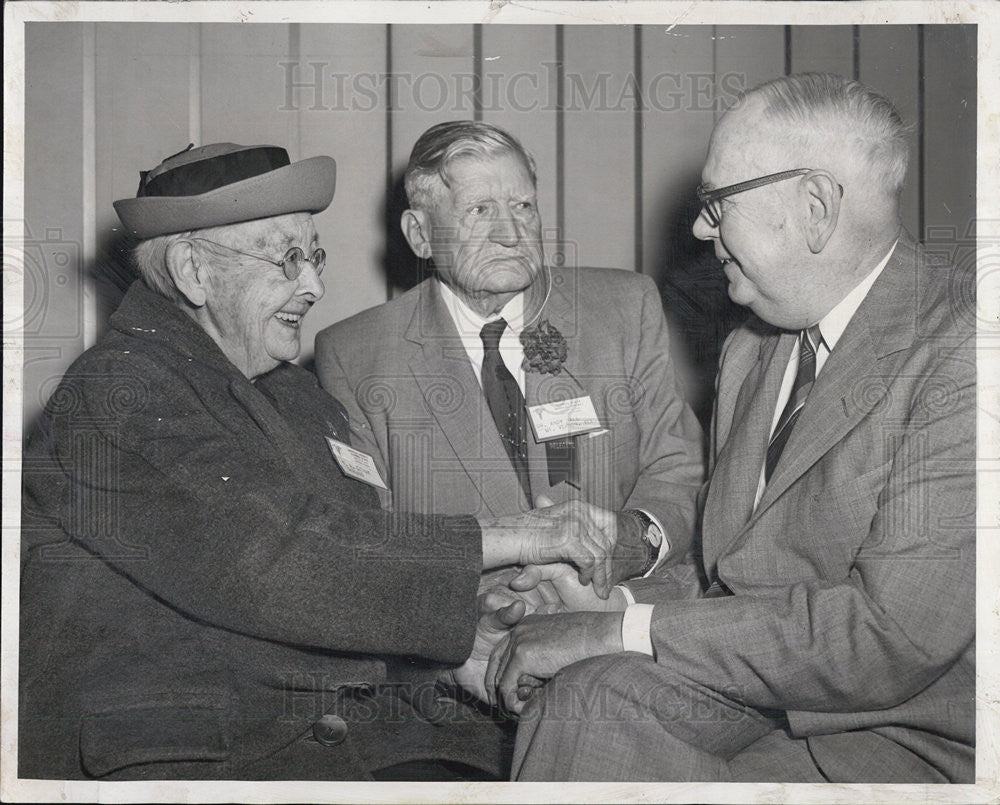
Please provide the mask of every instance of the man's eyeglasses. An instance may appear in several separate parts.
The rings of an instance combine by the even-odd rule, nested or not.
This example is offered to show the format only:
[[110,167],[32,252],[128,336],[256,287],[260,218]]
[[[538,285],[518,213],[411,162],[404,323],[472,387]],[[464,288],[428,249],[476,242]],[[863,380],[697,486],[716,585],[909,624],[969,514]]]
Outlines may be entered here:
[[241,251],[205,238],[193,237],[189,240],[202,241],[241,255],[254,258],[277,266],[282,269],[287,279],[291,281],[295,280],[300,276],[303,269],[303,263],[308,262],[312,264],[317,274],[321,274],[325,266],[326,260],[326,254],[324,248],[317,248],[308,259],[305,253],[300,247],[294,246],[289,249],[281,260],[277,261],[264,256]]
[[[696,192],[697,196],[703,207],[703,211],[712,227],[717,228],[721,223],[721,200],[727,197],[753,189],[809,173],[817,169],[809,168],[799,168],[767,175],[721,188],[712,190],[706,189],[705,185],[699,185]],[[842,196],[844,188],[838,184]]]

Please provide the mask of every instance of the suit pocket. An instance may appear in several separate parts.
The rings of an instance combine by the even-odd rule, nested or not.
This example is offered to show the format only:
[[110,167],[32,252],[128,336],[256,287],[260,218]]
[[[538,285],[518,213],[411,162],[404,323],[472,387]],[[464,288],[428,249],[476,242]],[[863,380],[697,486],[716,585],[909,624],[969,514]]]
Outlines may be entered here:
[[227,710],[221,696],[173,697],[170,701],[151,701],[89,714],[82,718],[80,738],[81,764],[88,774],[98,778],[135,765],[165,762],[206,761],[224,762],[229,758],[229,742],[227,732]]
[[832,483],[817,485],[811,490],[805,514],[802,520],[805,524],[805,533],[822,543],[841,546],[844,559],[851,561],[868,535],[878,507],[878,496],[884,484],[888,468],[887,463],[872,468],[858,475]]

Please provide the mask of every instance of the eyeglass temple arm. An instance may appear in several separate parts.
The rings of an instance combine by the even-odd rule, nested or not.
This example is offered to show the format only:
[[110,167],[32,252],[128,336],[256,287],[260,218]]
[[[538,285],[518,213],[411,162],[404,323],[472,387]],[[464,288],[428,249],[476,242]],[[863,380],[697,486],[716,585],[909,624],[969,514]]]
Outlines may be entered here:
[[811,172],[813,168],[799,168],[768,175],[714,190],[703,190],[699,189],[698,194],[699,200],[703,202],[743,192],[799,175]]

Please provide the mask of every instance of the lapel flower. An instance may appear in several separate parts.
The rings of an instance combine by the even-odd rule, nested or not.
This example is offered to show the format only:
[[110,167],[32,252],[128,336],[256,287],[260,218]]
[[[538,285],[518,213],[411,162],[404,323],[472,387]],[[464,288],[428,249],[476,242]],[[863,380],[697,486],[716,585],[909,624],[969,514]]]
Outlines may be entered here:
[[564,370],[571,376],[564,366],[569,351],[566,340],[559,330],[547,320],[542,320],[535,326],[521,332],[520,339],[524,354],[522,368],[527,372],[557,375]]

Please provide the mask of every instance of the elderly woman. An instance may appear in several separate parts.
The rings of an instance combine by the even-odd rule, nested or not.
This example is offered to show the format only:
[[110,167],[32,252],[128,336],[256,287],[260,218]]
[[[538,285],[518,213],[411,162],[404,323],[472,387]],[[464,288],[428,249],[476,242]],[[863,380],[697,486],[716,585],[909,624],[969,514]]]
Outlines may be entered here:
[[382,511],[372,485],[382,483],[367,457],[349,449],[349,424],[341,406],[318,387],[312,375],[288,362],[299,353],[302,319],[325,292],[321,276],[327,260],[310,216],[331,204],[336,163],[322,155],[291,164],[283,148],[226,144],[185,150],[142,175],[138,196],[114,204],[123,224],[141,240],[134,252],[141,278],[132,285],[100,341],[73,364],[51,399],[24,456],[19,767],[20,777],[121,779],[200,778],[370,779],[372,771],[423,758],[444,758],[501,773],[499,730],[484,721],[437,729],[418,719],[388,682],[465,664],[482,674],[490,645],[524,608],[475,619],[481,570],[512,563],[569,560],[606,592],[608,554],[615,541],[584,507],[485,523],[470,517],[409,516]]

